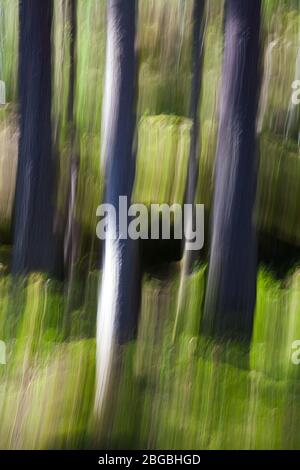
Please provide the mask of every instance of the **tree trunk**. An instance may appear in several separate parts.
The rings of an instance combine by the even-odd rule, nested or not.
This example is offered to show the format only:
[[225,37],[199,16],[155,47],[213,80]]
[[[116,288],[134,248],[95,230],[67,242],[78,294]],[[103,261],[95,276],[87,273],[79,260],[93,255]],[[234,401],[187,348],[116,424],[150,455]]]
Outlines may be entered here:
[[[194,205],[198,179],[199,167],[199,152],[200,148],[199,125],[199,106],[201,85],[202,73],[203,51],[204,31],[204,10],[205,0],[194,0],[193,13],[193,22],[194,20],[193,31],[192,58],[192,78],[189,113],[189,117],[192,121],[192,125],[190,139],[190,146],[187,181],[185,193],[185,203]],[[186,251],[184,248],[184,275],[191,274],[193,262],[195,259],[195,251]],[[184,222],[188,227],[193,225],[194,220]]]
[[[106,389],[113,355],[114,346],[120,344],[133,338],[136,331],[140,291],[138,261],[139,257],[137,241],[122,238],[121,229],[118,224],[119,204],[119,196],[127,196],[129,206],[132,191],[135,169],[135,156],[133,150],[133,145],[135,122],[134,106],[135,102],[135,0],[108,0],[107,9],[108,22],[107,27],[107,44],[105,88],[103,110],[102,158],[106,167],[105,202],[112,205],[115,209],[117,215],[116,238],[112,239],[108,236],[105,241],[103,271],[98,307],[97,330],[97,384],[96,403],[99,409],[102,404]],[[112,221],[108,219],[108,229],[112,229]]]
[[[199,106],[201,85],[203,56],[204,34],[204,20],[205,0],[194,0],[193,7],[193,24],[192,47],[192,76],[189,111],[189,117],[192,121],[192,125],[190,135],[190,143],[187,180],[185,191],[184,203],[194,205],[198,179],[200,142],[199,131]],[[185,296],[185,283],[186,279],[192,272],[194,262],[198,253],[191,250],[186,250],[186,241],[184,238],[183,243],[183,257],[178,296],[175,322],[173,333],[173,340],[175,340],[178,331],[180,312],[181,314],[183,300]],[[185,228],[184,233],[191,233],[194,223],[194,211],[190,220],[184,220]]]
[[53,7],[52,0],[22,0],[20,4],[19,88],[20,112],[20,134],[15,206],[13,267],[14,274],[25,273],[29,271],[43,271],[50,272],[54,269],[53,217],[53,196],[54,168],[52,156],[51,121],[51,28]]
[[[300,116],[299,105],[295,104],[291,101],[288,108],[286,123],[285,130],[285,136],[286,140],[292,138],[296,140],[299,146],[300,143],[299,138],[299,130]],[[297,53],[295,67],[295,71],[294,80],[300,80],[300,48],[299,46]],[[300,30],[298,36],[300,44]]]
[[258,67],[259,57],[259,40],[261,0],[227,0],[225,16],[225,40],[219,126],[216,165],[215,193],[213,211],[212,238],[209,268],[203,324],[203,332],[219,337],[240,338],[247,339],[251,337],[256,294],[256,275],[257,253],[255,228],[253,222],[253,211],[256,189],[256,121],[259,85]]
[[76,147],[76,130],[74,110],[76,75],[76,58],[77,36],[77,0],[68,0],[68,14],[70,26],[70,38],[69,51],[70,59],[69,82],[68,109],[68,130],[70,151],[69,172],[69,191],[67,204],[66,227],[64,241],[64,256],[65,276],[67,280],[67,294],[66,317],[67,324],[70,311],[77,306],[74,298],[75,296],[76,286],[74,285],[75,277],[75,267],[80,255],[80,227],[76,220],[76,201],[80,160]]

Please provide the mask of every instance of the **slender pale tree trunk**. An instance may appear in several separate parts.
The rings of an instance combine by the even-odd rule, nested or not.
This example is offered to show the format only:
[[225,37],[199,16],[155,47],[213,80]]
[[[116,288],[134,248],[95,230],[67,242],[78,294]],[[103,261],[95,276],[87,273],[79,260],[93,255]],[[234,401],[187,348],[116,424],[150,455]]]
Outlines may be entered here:
[[[116,238],[107,236],[104,245],[104,256],[102,280],[98,304],[97,325],[97,374],[96,405],[97,411],[101,411],[107,389],[115,347],[134,337],[137,325],[137,315],[140,291],[138,267],[138,255],[137,242],[123,238],[126,234],[122,233],[118,220],[119,210],[119,196],[127,196],[129,206],[132,191],[135,168],[135,159],[133,148],[135,121],[134,107],[135,103],[135,74],[136,70],[135,57],[135,0],[108,0],[107,7],[107,41],[105,86],[103,111],[102,159],[105,164],[106,175],[105,190],[105,202],[112,205],[115,209],[117,215]],[[113,229],[114,222],[107,217],[109,234]]]
[[227,0],[225,15],[225,47],[224,52],[220,110],[220,118],[216,162],[215,190],[213,212],[212,237],[204,316],[202,327],[204,332],[218,337],[241,338],[249,339],[251,337],[256,294],[256,270],[257,258],[256,235],[253,220],[253,211],[256,189],[256,121],[259,90],[259,76],[258,72],[259,52],[260,16],[261,0]]
[[15,202],[13,272],[17,274],[35,270],[51,272],[54,268],[53,217],[53,196],[54,168],[52,156],[51,121],[51,29],[53,5],[52,0],[21,0],[20,6],[19,85],[20,117],[20,130],[19,153]]

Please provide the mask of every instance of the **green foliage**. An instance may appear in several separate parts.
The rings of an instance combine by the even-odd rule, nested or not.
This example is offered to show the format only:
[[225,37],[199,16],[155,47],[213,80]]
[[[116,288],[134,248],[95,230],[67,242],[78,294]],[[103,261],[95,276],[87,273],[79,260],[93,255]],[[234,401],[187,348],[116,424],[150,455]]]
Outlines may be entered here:
[[[106,431],[99,434],[101,423],[95,421],[93,414],[95,343],[93,339],[87,339],[84,324],[78,323],[69,341],[62,339],[62,293],[59,286],[40,275],[34,275],[16,285],[8,276],[0,277],[0,337],[7,342],[7,365],[0,365],[0,415],[1,419],[0,448],[76,448],[80,447],[139,448],[204,448],[208,449],[249,448],[261,449],[298,448],[300,444],[297,430],[300,405],[299,396],[299,368],[291,362],[291,343],[300,337],[300,305],[299,272],[295,271],[285,282],[276,281],[268,272],[261,270],[258,279],[258,297],[253,338],[250,350],[246,345],[234,343],[215,343],[199,336],[199,328],[205,273],[204,267],[192,275],[188,283],[179,334],[175,345],[172,341],[178,283],[177,269],[166,279],[147,276],[143,283],[141,320],[137,340],[123,348],[121,366],[115,380],[113,402]],[[87,288],[80,318],[88,316],[95,293],[90,283]],[[10,319],[14,310],[15,323],[12,327]]]
[[176,203],[182,203],[184,195],[188,156],[189,154],[190,130],[191,123],[188,119],[181,119],[175,116],[163,116],[144,117],[139,124],[138,141],[137,164],[135,183],[133,198],[135,202],[147,204],[164,202],[169,204]]
[[16,103],[17,93],[17,82],[18,46],[18,0],[2,0],[1,4],[0,29],[1,30],[0,37],[0,80],[4,81],[6,85],[6,100],[8,103],[12,102]]
[[[275,280],[269,272],[261,268],[258,277],[257,303],[252,345],[212,343],[199,334],[206,270],[204,265],[188,279],[181,308],[178,339],[172,342],[179,281],[178,266],[174,267],[173,275],[163,279],[148,275],[143,280],[141,319],[137,340],[124,347],[108,427],[101,433],[93,415],[95,376],[95,321],[99,273],[94,267],[96,208],[103,196],[103,174],[100,164],[101,132],[101,113],[104,81],[106,21],[104,0],[78,0],[77,74],[75,100],[76,152],[80,158],[75,218],[80,230],[81,251],[73,288],[77,302],[70,312],[70,331],[66,336],[66,305],[69,301],[63,286],[37,273],[17,282],[8,275],[10,248],[2,244],[9,239],[14,190],[17,147],[17,118],[18,0],[2,0],[0,51],[0,76],[6,83],[8,105],[0,111],[0,325],[0,337],[7,345],[7,364],[0,367],[0,448],[80,448],[84,447],[193,448],[217,449],[240,448],[300,448],[298,427],[300,417],[299,368],[291,362],[291,344],[300,337],[300,291],[299,270],[283,280]],[[137,169],[134,191],[134,202],[182,203],[186,176],[191,124],[188,115],[191,72],[191,21],[192,1],[172,0],[140,0],[137,45],[139,60],[137,116]],[[264,71],[258,128],[259,134],[259,164],[256,220],[260,231],[299,247],[299,188],[300,166],[298,142],[299,113],[293,114],[290,99],[292,82],[298,74],[296,63],[300,17],[295,0],[263,0],[262,63]],[[206,22],[200,116],[201,149],[197,201],[210,210],[213,193],[213,173],[218,123],[219,92],[223,45],[223,1],[209,0]],[[65,2],[55,0],[53,36],[53,136],[58,164],[57,203],[60,215],[64,212],[68,190],[71,150],[67,114],[70,63],[69,56],[70,28]]]

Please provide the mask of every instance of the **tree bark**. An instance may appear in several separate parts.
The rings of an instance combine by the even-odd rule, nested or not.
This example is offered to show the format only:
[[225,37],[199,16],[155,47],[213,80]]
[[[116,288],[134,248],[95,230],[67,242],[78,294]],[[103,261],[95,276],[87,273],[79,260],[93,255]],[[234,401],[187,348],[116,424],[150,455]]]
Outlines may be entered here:
[[[107,42],[105,87],[103,111],[102,159],[105,164],[106,181],[105,186],[105,202],[112,205],[117,213],[116,239],[107,237],[104,244],[104,258],[101,288],[98,305],[97,328],[97,385],[96,402],[99,410],[104,398],[110,372],[115,345],[119,345],[133,338],[136,334],[140,289],[138,241],[123,238],[123,234],[118,223],[119,205],[119,196],[127,196],[129,206],[132,192],[135,169],[135,153],[133,149],[135,122],[135,73],[136,69],[135,50],[135,0],[108,0],[107,9]],[[112,228],[112,221],[108,219],[108,228]]]
[[[199,153],[200,147],[199,124],[199,107],[202,73],[204,30],[204,12],[205,0],[194,0],[193,11],[193,32],[192,55],[192,78],[189,111],[189,117],[192,122],[192,126],[190,136],[190,145],[187,182],[185,192],[185,203],[194,205],[198,179],[199,167]],[[191,274],[193,262],[195,259],[195,251],[184,251],[184,275]],[[184,221],[187,227],[194,224],[194,220],[188,221]]]
[[[194,0],[193,7],[193,22],[192,45],[192,77],[190,98],[189,111],[189,117],[192,122],[190,134],[190,143],[187,178],[184,199],[184,203],[193,205],[192,217],[188,220],[184,220],[185,229],[183,233],[190,233],[195,224],[194,223],[195,198],[198,180],[199,168],[199,155],[200,147],[199,124],[199,106],[202,75],[203,56],[204,34],[204,20],[205,0]],[[179,326],[179,318],[181,313],[183,300],[185,296],[185,282],[187,277],[192,273],[193,265],[198,253],[190,250],[186,250],[186,241],[184,237],[183,242],[183,253],[182,264],[178,294],[176,313],[173,334],[173,341],[175,341]]]
[[72,307],[72,293],[75,275],[75,265],[80,255],[80,230],[76,218],[76,200],[78,181],[78,175],[80,163],[80,159],[76,147],[76,131],[74,111],[76,75],[76,58],[77,36],[77,0],[68,0],[68,12],[70,27],[70,45],[69,50],[70,60],[69,83],[68,108],[68,128],[70,151],[69,174],[69,195],[67,211],[67,217],[64,244],[64,256],[65,274],[68,281],[68,309]]
[[19,274],[37,270],[41,271],[52,272],[54,259],[53,226],[53,201],[54,169],[52,154],[51,121],[51,28],[53,8],[52,0],[22,0],[20,5],[19,86],[20,116],[20,129],[19,152],[15,201],[14,244],[12,269],[15,274]]
[[251,337],[256,294],[256,270],[257,258],[256,235],[253,220],[253,211],[256,189],[256,121],[259,90],[259,76],[258,72],[259,54],[260,12],[261,0],[227,0],[225,15],[225,44],[223,64],[220,115],[216,161],[215,192],[214,198],[211,249],[204,315],[202,326],[203,332],[218,337],[240,338],[247,339]]

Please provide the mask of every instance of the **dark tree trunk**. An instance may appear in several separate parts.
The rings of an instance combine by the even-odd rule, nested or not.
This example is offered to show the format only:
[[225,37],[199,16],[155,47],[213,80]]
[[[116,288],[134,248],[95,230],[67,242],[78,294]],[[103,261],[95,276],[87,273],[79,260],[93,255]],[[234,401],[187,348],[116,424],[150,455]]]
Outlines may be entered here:
[[70,61],[69,84],[68,109],[68,122],[71,127],[73,132],[75,131],[74,126],[74,108],[75,94],[76,72],[76,54],[77,32],[77,0],[68,0],[68,6],[70,29]]
[[[140,292],[138,240],[122,239],[121,229],[118,224],[119,204],[119,196],[127,196],[129,206],[132,192],[135,169],[135,153],[133,147],[135,120],[135,78],[136,74],[135,45],[135,0],[108,0],[107,7],[107,16],[108,20],[107,31],[106,76],[103,111],[102,157],[106,166],[105,202],[110,204],[115,208],[117,216],[116,239],[106,238],[105,242],[102,281],[98,309],[97,332],[97,371],[98,381],[96,401],[100,404],[103,399],[113,355],[114,345],[120,344],[133,338],[136,331]],[[109,227],[111,222],[108,218]]]
[[20,116],[20,134],[15,206],[14,237],[13,270],[15,274],[25,273],[31,271],[44,271],[49,272],[53,271],[54,254],[53,231],[53,198],[54,168],[52,156],[51,121],[51,28],[53,7],[52,0],[22,0],[20,4],[19,86]]
[[[186,183],[184,201],[185,204],[192,204],[195,210],[194,205],[198,179],[199,169],[200,135],[199,137],[199,108],[202,73],[204,36],[204,20],[205,0],[194,0],[193,7],[193,22],[192,45],[192,77],[190,98],[189,111],[189,117],[192,121],[192,125],[190,135],[190,143],[187,180]],[[183,242],[183,259],[178,294],[176,314],[173,335],[173,340],[175,341],[179,326],[179,319],[182,309],[182,305],[185,294],[185,281],[188,275],[192,273],[194,263],[198,254],[197,251],[186,250],[186,241],[184,237]],[[191,233],[191,229],[195,228],[195,213],[193,209],[192,216],[190,220],[184,220],[184,224],[185,228],[184,233]]]
[[68,109],[68,127],[70,151],[69,193],[69,197],[67,211],[67,222],[65,234],[64,249],[64,254],[65,270],[66,276],[69,282],[69,295],[72,289],[75,271],[75,264],[79,256],[79,249],[80,241],[79,228],[75,218],[76,199],[79,167],[79,157],[76,151],[76,132],[74,111],[76,72],[76,54],[77,32],[77,19],[76,12],[77,0],[69,0],[68,3],[70,30],[70,61],[69,84]]
[[261,0],[227,0],[225,15],[225,38],[218,141],[216,161],[216,171],[211,250],[203,325],[203,331],[216,337],[242,338],[247,340],[251,337],[256,294],[256,274],[257,254],[255,229],[253,221],[253,211],[256,189],[256,121],[259,86],[258,66],[259,62],[259,40]]
[[[199,128],[199,107],[201,84],[202,74],[204,27],[204,12],[205,0],[194,0],[193,11],[193,32],[192,55],[192,78],[189,111],[189,117],[192,121],[192,125],[190,137],[190,146],[187,181],[185,193],[185,204],[194,204],[197,186],[199,169],[199,151],[200,147]],[[192,270],[192,266],[195,259],[195,251],[184,251],[184,268],[183,270],[185,275],[190,274]],[[195,221],[185,221],[187,227]]]

